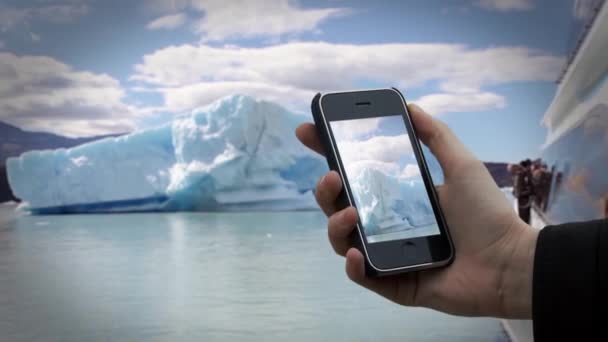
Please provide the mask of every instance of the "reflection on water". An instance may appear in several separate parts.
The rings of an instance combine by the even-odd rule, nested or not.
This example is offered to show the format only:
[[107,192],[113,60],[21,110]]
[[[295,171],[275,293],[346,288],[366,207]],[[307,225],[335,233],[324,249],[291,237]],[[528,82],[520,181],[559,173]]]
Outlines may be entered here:
[[64,216],[16,216],[11,207],[0,207],[0,335],[12,341],[111,341],[134,340],[158,341],[261,340],[267,341],[352,340],[402,341],[406,340],[451,341],[491,341],[503,339],[499,321],[491,319],[458,318],[422,309],[401,308],[361,289],[346,280],[341,259],[333,255],[326,239],[325,220],[319,212],[223,214],[196,213]]

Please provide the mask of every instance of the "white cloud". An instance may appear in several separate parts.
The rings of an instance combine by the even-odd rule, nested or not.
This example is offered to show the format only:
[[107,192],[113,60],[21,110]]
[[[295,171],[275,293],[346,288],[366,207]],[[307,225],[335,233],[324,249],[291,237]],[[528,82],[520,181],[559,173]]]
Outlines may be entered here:
[[400,178],[405,179],[414,177],[420,175],[420,170],[417,164],[407,164],[404,168],[400,176]]
[[336,140],[340,156],[347,170],[348,177],[355,178],[365,169],[374,169],[397,178],[404,178],[407,172],[413,177],[411,166],[401,170],[400,164],[404,156],[413,155],[413,149],[407,134],[403,134],[394,136],[380,135],[369,135],[372,133],[378,134],[378,127],[383,118],[368,118],[364,119],[333,121],[331,125],[334,136]]
[[0,32],[5,32],[24,27],[29,25],[35,21],[41,21],[59,24],[63,24],[72,22],[78,18],[88,13],[89,9],[88,5],[71,1],[65,1],[60,3],[46,4],[40,4],[34,7],[13,7],[0,5]]
[[302,109],[302,104],[310,101],[312,94],[308,91],[288,86],[278,86],[271,84],[262,82],[240,81],[219,81],[217,82],[203,82],[186,85],[182,87],[172,87],[160,89],[164,97],[165,103],[165,110],[171,112],[180,112],[189,110],[206,105],[222,97],[237,93],[250,95],[257,98],[282,104],[292,109]]
[[403,169],[399,166],[400,160],[405,155],[413,155],[412,145],[407,134],[394,136],[376,136],[366,140],[361,141],[355,140],[348,141],[338,140],[338,148],[340,151],[340,156],[346,168],[346,172],[349,178],[357,178],[362,171],[370,168],[400,179],[410,178],[420,174],[417,164],[407,164]]
[[297,42],[257,48],[221,47],[185,45],[168,47],[144,56],[142,63],[135,66],[135,72],[131,79],[151,91],[156,90],[164,96],[168,111],[186,110],[208,103],[221,95],[237,92],[255,95],[302,109],[308,108],[312,96],[319,91],[352,89],[361,78],[389,86],[397,86],[405,90],[406,98],[408,89],[437,84],[441,93],[418,99],[440,111],[467,111],[500,108],[506,105],[504,96],[482,89],[487,86],[523,81],[553,81],[561,68],[563,59],[542,51],[521,47],[470,48],[459,44],[378,44],[360,45],[334,44],[322,42]]
[[239,0],[227,2],[220,0],[213,0],[209,1],[194,1],[194,7],[205,12],[205,16],[196,24],[196,29],[202,36],[203,40],[219,41],[228,38],[264,36],[276,37],[284,34],[310,31],[314,31],[322,21],[334,16],[346,14],[347,10],[340,8],[308,9],[300,8],[294,1],[282,0]]
[[435,114],[442,114],[452,112],[474,112],[492,109],[498,109],[506,107],[506,100],[503,96],[489,92],[474,92],[468,93],[441,93],[426,95],[414,101],[417,104],[428,112]]
[[168,15],[160,17],[150,22],[146,27],[146,28],[150,30],[169,29],[174,29],[183,25],[187,20],[187,16],[183,13],[178,13],[176,14]]
[[362,141],[342,141],[338,140],[338,146],[342,160],[344,160],[346,164],[355,162],[368,160],[389,163],[397,163],[404,155],[408,155],[412,153],[412,147],[407,134],[403,134],[396,136],[375,136],[369,139]]
[[525,11],[534,8],[533,0],[477,0],[475,4],[480,7],[489,10],[499,11],[503,12],[514,11]]
[[356,140],[360,140],[367,137],[378,130],[382,118],[365,118],[361,119],[353,120],[336,121],[332,122],[334,137],[338,140],[345,141]]
[[123,132],[133,129],[133,118],[137,111],[123,102],[125,94],[118,81],[107,75],[75,70],[69,66],[49,57],[33,56],[17,56],[11,53],[0,53],[0,120],[16,125],[25,129],[45,131],[71,136],[82,136]]
[[342,8],[321,8],[305,9],[300,7],[296,1],[284,0],[233,0],[229,1],[217,0],[156,0],[152,2],[159,12],[164,9],[165,13],[173,13],[177,11],[188,10],[199,15],[193,22],[193,28],[201,37],[202,41],[219,41],[236,38],[267,37],[279,37],[283,35],[304,32],[316,32],[320,24],[329,18],[347,14],[349,10]]

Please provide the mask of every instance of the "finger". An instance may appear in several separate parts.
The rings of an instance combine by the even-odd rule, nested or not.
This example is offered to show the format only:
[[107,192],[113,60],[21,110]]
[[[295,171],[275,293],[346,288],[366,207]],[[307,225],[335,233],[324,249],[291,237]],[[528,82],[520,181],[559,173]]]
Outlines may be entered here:
[[316,188],[315,195],[316,200],[319,205],[324,212],[328,217],[337,211],[336,201],[339,194],[342,189],[342,183],[340,177],[337,172],[331,171],[320,179]]
[[353,207],[348,207],[331,215],[328,221],[328,235],[331,246],[338,255],[344,256],[351,245],[350,235],[355,227],[357,222],[357,210]]
[[422,141],[432,152],[440,163],[446,177],[448,177],[455,163],[462,162],[463,160],[470,161],[476,160],[475,156],[465,147],[446,124],[433,118],[418,106],[414,104],[409,104],[408,108],[418,136]]
[[324,155],[324,149],[318,136],[315,125],[311,123],[303,123],[297,127],[295,133],[298,139],[306,146],[319,154]]
[[390,300],[403,305],[412,306],[417,305],[416,301],[417,285],[417,273],[411,273],[402,275],[390,276],[382,278],[370,278],[365,275],[365,270],[364,257],[358,249],[352,248],[347,251],[346,258],[346,272],[349,278],[354,282]]
[[440,184],[442,185],[436,185],[435,188],[435,192],[438,198],[441,198],[443,193],[446,191],[445,184]]

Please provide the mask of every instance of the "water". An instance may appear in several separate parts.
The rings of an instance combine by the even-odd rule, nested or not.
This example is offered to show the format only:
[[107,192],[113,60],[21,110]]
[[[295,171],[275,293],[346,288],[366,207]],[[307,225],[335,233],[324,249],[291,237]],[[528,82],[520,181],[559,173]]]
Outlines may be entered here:
[[0,206],[0,335],[3,341],[264,341],[501,341],[505,339],[498,320],[486,318],[459,318],[424,309],[400,307],[364,290],[346,279],[342,259],[334,255],[326,239],[325,218],[318,212],[260,213],[196,213],[54,216],[17,216],[11,206]]

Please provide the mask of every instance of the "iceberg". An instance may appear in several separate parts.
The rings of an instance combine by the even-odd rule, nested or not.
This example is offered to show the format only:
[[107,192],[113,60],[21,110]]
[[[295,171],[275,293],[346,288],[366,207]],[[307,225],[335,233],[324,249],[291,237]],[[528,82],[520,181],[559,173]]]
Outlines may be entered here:
[[387,175],[381,171],[373,168],[364,168],[350,183],[361,222],[365,228],[367,234],[372,235],[379,233],[377,230],[381,230],[402,224],[404,221],[400,214],[395,210],[395,206],[400,200],[399,185],[396,178]]
[[313,191],[317,179],[328,170],[325,159],[309,151],[297,141],[293,133],[296,126],[308,117],[293,113],[276,104],[241,95],[233,95],[179,117],[160,127],[142,130],[116,138],[108,138],[67,149],[26,152],[19,157],[6,160],[9,183],[15,196],[24,201],[21,207],[35,214],[104,212],[162,211],[301,210],[316,208]]
[[361,222],[368,236],[396,231],[401,231],[425,227],[435,224],[435,217],[422,179],[408,180],[403,180],[373,168],[369,167],[363,169],[350,183],[358,210]]

